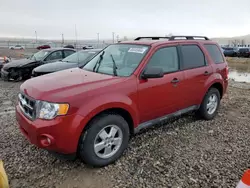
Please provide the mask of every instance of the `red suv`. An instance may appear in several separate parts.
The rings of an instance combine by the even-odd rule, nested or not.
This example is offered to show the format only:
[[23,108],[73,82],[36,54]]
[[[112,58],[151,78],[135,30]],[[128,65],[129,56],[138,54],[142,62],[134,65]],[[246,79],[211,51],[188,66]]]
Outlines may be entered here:
[[19,103],[16,107],[16,117],[22,132],[32,144],[57,154],[73,156],[77,155],[88,164],[95,166],[105,166],[117,160],[128,146],[130,136],[145,128],[179,115],[196,110],[198,115],[206,120],[213,119],[217,113],[221,99],[225,93],[228,85],[228,66],[218,44],[205,37],[179,36],[173,36],[162,40],[154,40],[161,37],[151,37],[151,40],[140,40],[144,37],[139,37],[134,41],[117,43],[108,46],[95,56],[83,67],[70,69],[30,79],[23,83],[20,88]]

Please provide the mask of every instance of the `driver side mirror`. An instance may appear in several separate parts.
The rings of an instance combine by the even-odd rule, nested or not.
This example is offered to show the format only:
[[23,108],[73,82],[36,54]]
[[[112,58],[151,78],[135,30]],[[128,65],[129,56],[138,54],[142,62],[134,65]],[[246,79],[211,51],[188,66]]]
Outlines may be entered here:
[[144,71],[141,77],[144,79],[157,78],[162,78],[164,75],[163,69],[161,68],[151,67],[147,67]]

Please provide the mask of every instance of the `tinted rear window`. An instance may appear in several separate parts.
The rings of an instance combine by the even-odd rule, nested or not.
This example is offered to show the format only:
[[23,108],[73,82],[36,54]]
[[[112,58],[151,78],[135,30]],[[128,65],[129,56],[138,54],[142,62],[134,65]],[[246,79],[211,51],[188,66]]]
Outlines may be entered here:
[[212,59],[213,59],[214,63],[220,63],[224,62],[224,59],[222,55],[220,50],[219,49],[217,45],[213,44],[206,44],[204,45]]
[[206,64],[205,57],[203,53],[200,48],[196,45],[185,45],[181,46],[181,47],[183,58],[183,69],[190,69],[205,66]]

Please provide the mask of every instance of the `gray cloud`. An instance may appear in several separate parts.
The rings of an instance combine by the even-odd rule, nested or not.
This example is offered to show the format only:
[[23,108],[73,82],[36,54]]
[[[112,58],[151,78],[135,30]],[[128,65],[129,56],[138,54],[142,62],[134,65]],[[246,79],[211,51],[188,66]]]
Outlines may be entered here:
[[98,31],[100,34],[100,38],[111,38],[113,31],[121,37],[126,36],[130,37],[150,35],[164,35],[169,33],[180,34],[187,34],[206,35],[210,37],[244,35],[250,31],[250,21],[249,0],[242,0],[238,1],[232,0],[158,0],[151,1],[143,0],[119,0],[97,1],[75,0],[71,1],[61,0],[24,0],[20,1],[12,0],[1,0],[0,22],[1,24],[0,37],[6,36],[25,37],[34,37],[36,30],[39,38],[60,38],[63,32],[66,40],[75,38],[75,23],[77,27],[78,38],[85,39],[96,38]]

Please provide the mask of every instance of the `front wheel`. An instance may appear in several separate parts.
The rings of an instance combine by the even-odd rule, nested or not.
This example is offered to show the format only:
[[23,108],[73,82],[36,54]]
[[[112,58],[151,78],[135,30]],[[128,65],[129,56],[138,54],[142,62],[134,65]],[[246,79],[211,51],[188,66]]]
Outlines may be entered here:
[[206,120],[210,120],[214,118],[216,116],[220,103],[220,92],[215,88],[210,88],[206,94],[198,111],[198,115],[202,118]]
[[124,151],[127,147],[129,139],[129,126],[125,119],[119,115],[115,114],[104,114],[93,119],[89,125],[89,128],[82,133],[79,143],[79,154],[82,160],[88,164],[93,166],[100,167],[108,165],[120,158]]

